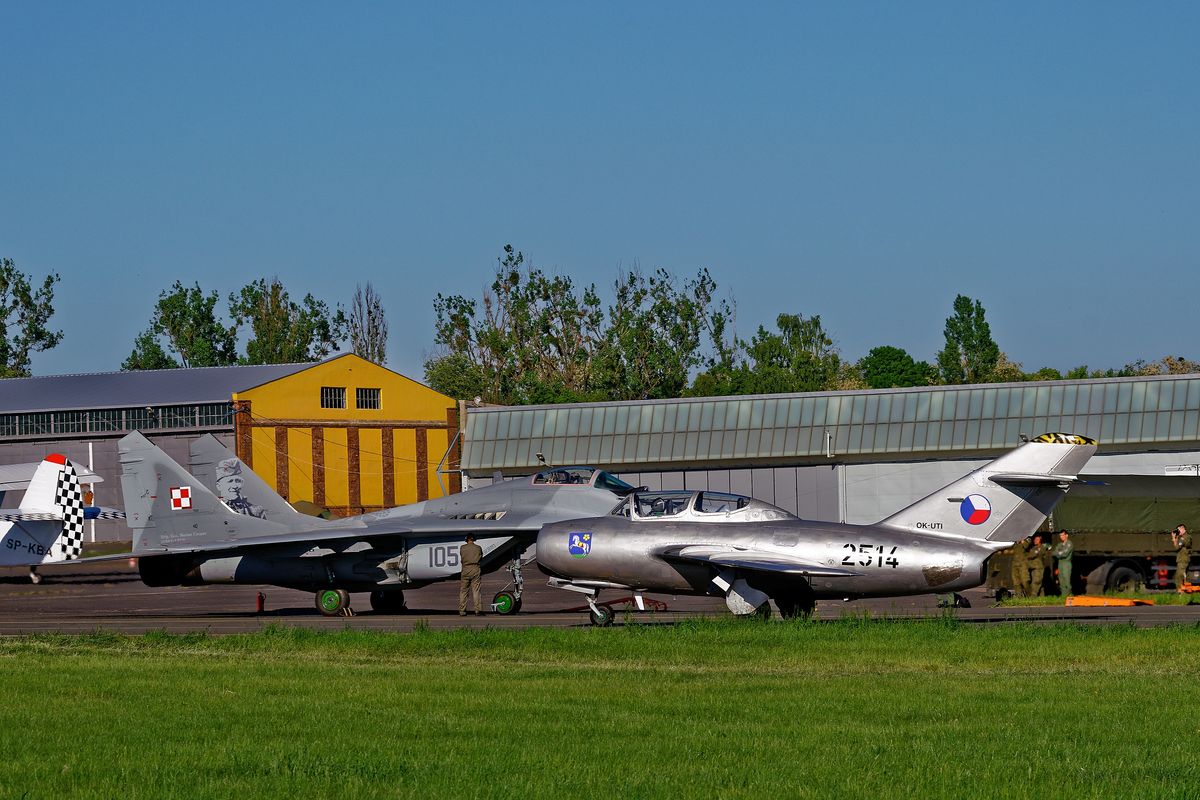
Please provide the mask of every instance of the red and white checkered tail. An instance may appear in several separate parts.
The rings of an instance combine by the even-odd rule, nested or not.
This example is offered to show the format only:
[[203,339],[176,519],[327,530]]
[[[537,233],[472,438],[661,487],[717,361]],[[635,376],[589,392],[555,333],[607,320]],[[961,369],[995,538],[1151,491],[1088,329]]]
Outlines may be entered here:
[[47,551],[42,558],[43,562],[65,561],[79,558],[82,550],[85,516],[83,491],[76,472],[70,461],[60,454],[52,454],[43,461],[36,471],[21,503],[20,513],[21,519],[30,521],[61,522],[61,526],[53,540],[45,543]]

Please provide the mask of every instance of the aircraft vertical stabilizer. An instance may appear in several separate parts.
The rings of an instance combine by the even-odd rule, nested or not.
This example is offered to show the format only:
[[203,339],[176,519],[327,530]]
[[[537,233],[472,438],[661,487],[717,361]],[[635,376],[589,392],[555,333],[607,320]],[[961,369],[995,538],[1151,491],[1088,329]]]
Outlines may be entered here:
[[1018,541],[1032,534],[1042,523],[1066,492],[1097,448],[1095,440],[1072,434],[1052,433],[1039,436],[949,485],[880,522],[880,526],[917,532],[959,536],[1001,543]]
[[309,528],[335,524],[328,520],[300,513],[248,466],[211,434],[206,434],[190,443],[190,473],[234,511],[246,515],[283,523],[300,523]]
[[119,443],[119,458],[122,469],[121,484],[128,523],[134,534],[134,552],[162,550],[166,546],[185,548],[189,545],[235,542],[240,538],[281,534],[291,530],[289,526],[235,512],[192,475],[137,431],[122,438]]
[[83,492],[73,465],[61,454],[51,454],[42,461],[33,475],[19,509],[0,510],[0,521],[12,523],[0,531],[9,548],[16,552],[5,554],[17,557],[16,563],[34,564],[66,561],[79,558],[82,550],[85,516],[85,506]]

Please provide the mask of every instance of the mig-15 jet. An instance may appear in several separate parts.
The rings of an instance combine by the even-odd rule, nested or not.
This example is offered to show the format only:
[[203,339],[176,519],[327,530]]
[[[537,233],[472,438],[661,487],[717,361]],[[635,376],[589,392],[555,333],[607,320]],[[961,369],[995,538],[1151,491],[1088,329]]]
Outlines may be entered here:
[[405,611],[404,591],[459,577],[459,547],[470,532],[485,553],[481,569],[486,573],[507,564],[513,575],[514,590],[497,593],[492,606],[499,613],[513,613],[521,608],[521,553],[530,548],[543,524],[605,513],[634,488],[605,472],[591,467],[550,468],[530,477],[507,480],[450,496],[348,518],[327,520],[300,514],[212,436],[193,442],[190,458],[194,474],[189,472],[136,431],[119,440],[122,488],[128,524],[133,532],[133,547],[142,581],[150,586],[217,584],[267,584],[315,592],[317,609],[328,616],[349,613],[349,592],[370,592],[371,608],[384,614]]
[[1062,498],[1098,446],[1094,440],[1071,434],[1046,434],[1037,437],[876,524],[860,525],[803,520],[777,507],[748,497],[704,491],[633,492],[608,515],[548,524],[538,536],[535,558],[554,586],[584,594],[595,624],[610,624],[613,610],[596,602],[600,592],[610,588],[633,593],[640,607],[642,592],[724,597],[731,612],[741,615],[768,612],[771,598],[785,617],[811,613],[817,599],[847,599],[958,592],[984,583],[989,556],[1032,534]]

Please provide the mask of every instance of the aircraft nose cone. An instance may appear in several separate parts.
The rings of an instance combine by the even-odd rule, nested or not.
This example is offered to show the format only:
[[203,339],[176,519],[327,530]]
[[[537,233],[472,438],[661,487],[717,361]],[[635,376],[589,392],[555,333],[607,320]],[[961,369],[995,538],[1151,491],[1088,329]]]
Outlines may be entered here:
[[568,523],[556,523],[543,526],[537,537],[536,548],[536,557],[538,564],[564,577],[570,577],[579,571],[574,567],[590,553],[592,534]]
[[536,558],[538,563],[551,566],[559,560],[557,550],[562,549],[554,547],[556,543],[562,543],[562,524],[555,523],[542,526],[536,541]]

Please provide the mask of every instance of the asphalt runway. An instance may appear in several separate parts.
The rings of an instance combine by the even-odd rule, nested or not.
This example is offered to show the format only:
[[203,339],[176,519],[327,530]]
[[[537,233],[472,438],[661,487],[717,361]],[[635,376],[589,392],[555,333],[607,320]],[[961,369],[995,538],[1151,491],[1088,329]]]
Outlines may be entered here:
[[[42,632],[87,633],[99,631],[137,634],[154,631],[225,634],[251,632],[272,624],[334,630],[351,629],[408,632],[420,623],[436,629],[489,626],[499,628],[588,626],[589,620],[580,595],[547,586],[536,566],[525,569],[526,585],[522,612],[512,615],[457,616],[457,583],[437,584],[406,593],[409,612],[398,616],[372,613],[366,593],[351,595],[355,616],[329,618],[318,614],[311,593],[273,587],[223,586],[153,588],[142,585],[134,567],[122,562],[42,567],[43,583],[31,585],[24,568],[0,568],[0,635],[19,635]],[[952,612],[961,621],[1000,625],[1020,621],[1046,623],[1065,621],[1090,624],[1130,624],[1140,627],[1200,623],[1200,605],[1121,608],[1053,607],[994,607],[982,588],[965,593],[973,607]],[[939,618],[943,613],[932,596],[846,602],[822,601],[817,606],[818,620],[835,620],[848,615],[876,618]],[[631,620],[646,624],[728,614],[722,599],[646,595],[667,604],[666,612],[645,613],[617,611],[615,625]],[[508,574],[485,575],[483,597],[485,604],[507,583]],[[258,592],[265,594],[265,612],[255,612]],[[618,598],[618,592],[609,592],[601,600]]]

